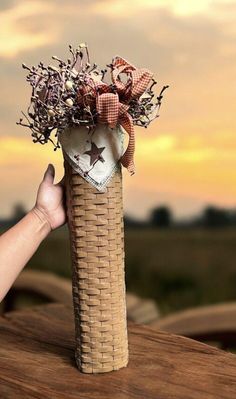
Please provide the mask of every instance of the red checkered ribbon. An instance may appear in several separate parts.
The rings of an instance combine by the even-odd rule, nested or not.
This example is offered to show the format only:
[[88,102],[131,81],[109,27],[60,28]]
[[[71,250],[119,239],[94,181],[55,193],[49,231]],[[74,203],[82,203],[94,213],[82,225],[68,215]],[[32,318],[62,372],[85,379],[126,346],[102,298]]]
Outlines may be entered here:
[[[133,119],[128,112],[130,101],[138,98],[145,92],[153,76],[153,75],[149,70],[144,68],[140,69],[136,68],[121,57],[117,56],[112,60],[112,82],[116,88],[116,93],[107,92],[108,87],[106,84],[102,83],[99,90],[99,94],[96,99],[96,107],[99,114],[99,122],[103,123],[107,123],[109,127],[114,128],[119,123],[125,130],[128,133],[129,137],[128,145],[120,160],[121,164],[128,169],[131,175],[135,173],[134,159],[133,161],[135,146],[135,140]],[[122,82],[120,74],[126,74],[127,78],[126,83]]]

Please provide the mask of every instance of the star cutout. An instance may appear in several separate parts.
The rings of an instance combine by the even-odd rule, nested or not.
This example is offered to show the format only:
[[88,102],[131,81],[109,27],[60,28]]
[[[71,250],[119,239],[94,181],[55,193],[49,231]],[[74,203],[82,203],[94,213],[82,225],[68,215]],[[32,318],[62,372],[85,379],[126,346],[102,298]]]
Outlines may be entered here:
[[88,151],[87,151],[83,153],[86,154],[90,156],[90,166],[94,164],[96,162],[100,160],[101,162],[105,162],[105,160],[101,154],[104,151],[105,147],[102,147],[98,148],[96,144],[93,142],[91,142],[91,149]]

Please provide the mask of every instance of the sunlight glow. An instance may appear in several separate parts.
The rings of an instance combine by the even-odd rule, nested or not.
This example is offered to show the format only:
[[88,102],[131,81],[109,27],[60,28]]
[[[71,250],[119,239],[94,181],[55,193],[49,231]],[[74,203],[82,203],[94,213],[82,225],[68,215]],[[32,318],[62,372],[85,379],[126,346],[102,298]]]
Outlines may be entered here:
[[53,151],[53,146],[49,145],[43,147],[39,144],[33,143],[30,138],[4,137],[0,137],[0,146],[1,150],[0,165],[2,167],[10,164],[23,166],[24,165],[32,165],[32,167],[37,169],[37,165],[43,164],[48,165],[46,164],[50,162],[54,162],[57,164],[61,164],[61,155],[60,151]]

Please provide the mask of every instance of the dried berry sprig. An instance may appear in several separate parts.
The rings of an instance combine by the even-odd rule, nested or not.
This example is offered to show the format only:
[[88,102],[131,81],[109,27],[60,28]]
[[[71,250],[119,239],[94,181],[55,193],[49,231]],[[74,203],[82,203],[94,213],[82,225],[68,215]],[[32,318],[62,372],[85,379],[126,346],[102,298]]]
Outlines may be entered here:
[[[109,68],[111,73],[114,67],[113,64],[108,64],[106,69],[100,70],[95,62],[91,65],[87,44],[83,43],[75,50],[70,44],[69,51],[72,57],[65,62],[56,56],[51,57],[59,65],[53,65],[45,66],[41,61],[37,67],[33,66],[31,68],[23,64],[22,67],[29,71],[26,79],[30,84],[32,88],[31,101],[26,114],[22,112],[24,119],[20,118],[18,124],[31,130],[31,134],[34,142],[38,142],[44,144],[49,141],[53,143],[55,150],[60,147],[58,139],[61,132],[66,128],[80,125],[84,125],[90,128],[94,128],[98,121],[98,113],[96,109],[96,99],[99,94],[100,87],[103,83],[108,87],[107,92],[114,93],[119,93],[114,83],[109,84],[104,82]],[[156,96],[153,89],[157,82],[153,79],[145,92],[138,98],[130,101],[128,111],[132,118],[135,125],[146,127],[158,116],[164,91],[169,86],[164,86],[158,96]],[[51,138],[54,133],[56,141]]]

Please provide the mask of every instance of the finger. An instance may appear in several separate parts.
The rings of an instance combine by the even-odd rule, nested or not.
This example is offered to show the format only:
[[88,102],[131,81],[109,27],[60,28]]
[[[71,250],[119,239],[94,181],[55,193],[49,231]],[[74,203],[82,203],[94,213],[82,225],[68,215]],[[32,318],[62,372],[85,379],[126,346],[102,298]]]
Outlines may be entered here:
[[45,182],[49,184],[53,184],[55,175],[55,169],[53,165],[51,164],[49,164],[46,171],[45,172],[43,179],[43,182]]

